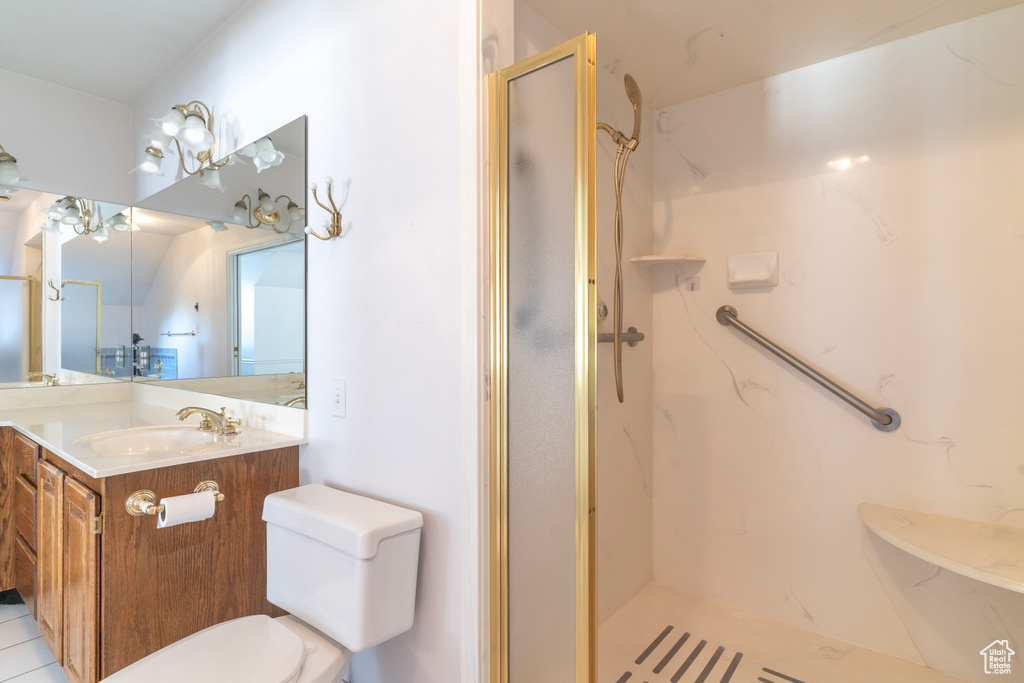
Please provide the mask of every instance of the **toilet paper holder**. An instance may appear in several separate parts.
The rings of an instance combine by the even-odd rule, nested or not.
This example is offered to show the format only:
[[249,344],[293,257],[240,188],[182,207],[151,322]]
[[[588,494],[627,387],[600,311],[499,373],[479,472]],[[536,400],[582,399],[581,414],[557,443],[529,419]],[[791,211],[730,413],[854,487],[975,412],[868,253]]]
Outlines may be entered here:
[[[125,505],[127,512],[133,516],[156,515],[164,511],[165,506],[157,503],[157,498],[153,491],[145,489],[134,491],[127,499]],[[225,500],[225,495],[219,491],[219,486],[216,481],[206,480],[200,482],[194,489],[195,493],[214,491],[216,503]]]

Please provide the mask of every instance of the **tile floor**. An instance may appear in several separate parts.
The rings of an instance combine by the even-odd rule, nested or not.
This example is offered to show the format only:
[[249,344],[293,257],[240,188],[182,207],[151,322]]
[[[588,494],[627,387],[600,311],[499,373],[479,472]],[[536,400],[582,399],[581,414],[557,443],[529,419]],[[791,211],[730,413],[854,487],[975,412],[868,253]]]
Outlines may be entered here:
[[24,604],[0,604],[0,682],[33,683],[67,683],[64,674],[40,636],[35,623]]
[[600,626],[598,645],[598,683],[866,683],[953,683],[961,680],[919,665],[858,647],[725,606],[703,597],[677,591],[652,583]]

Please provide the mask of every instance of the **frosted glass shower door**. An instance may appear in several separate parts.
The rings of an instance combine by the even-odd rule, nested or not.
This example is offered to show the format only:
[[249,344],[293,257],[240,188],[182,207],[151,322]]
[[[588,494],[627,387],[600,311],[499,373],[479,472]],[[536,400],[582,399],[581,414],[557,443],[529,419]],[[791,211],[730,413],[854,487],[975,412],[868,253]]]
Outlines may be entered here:
[[593,544],[594,524],[593,483],[595,375],[593,183],[595,122],[594,87],[594,37],[587,34],[491,76],[492,322],[491,472],[492,476],[491,564],[492,682],[500,683],[590,683],[593,669]]

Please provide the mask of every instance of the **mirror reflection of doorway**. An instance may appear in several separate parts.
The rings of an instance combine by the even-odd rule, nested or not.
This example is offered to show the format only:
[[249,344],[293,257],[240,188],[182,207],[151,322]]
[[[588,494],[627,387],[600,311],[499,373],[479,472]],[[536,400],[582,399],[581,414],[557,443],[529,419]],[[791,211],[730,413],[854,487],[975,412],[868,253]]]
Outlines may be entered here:
[[242,376],[304,372],[305,289],[305,259],[304,240],[298,239],[255,248],[231,254],[233,318],[233,375]]
[[64,280],[60,290],[63,297],[61,307],[61,365],[63,369],[89,374],[99,374],[101,367],[100,353],[101,341],[102,283],[98,282],[78,280]]

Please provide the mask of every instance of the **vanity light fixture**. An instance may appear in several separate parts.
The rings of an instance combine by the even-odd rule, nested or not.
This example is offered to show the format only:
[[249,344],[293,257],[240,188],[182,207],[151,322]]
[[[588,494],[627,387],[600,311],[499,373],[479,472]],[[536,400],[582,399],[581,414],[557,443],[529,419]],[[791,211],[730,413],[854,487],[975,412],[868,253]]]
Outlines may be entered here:
[[[302,220],[304,211],[287,195],[282,195],[273,200],[267,192],[259,188],[255,202],[248,193],[235,203],[232,215],[234,221],[240,225],[254,230],[264,225],[270,227],[279,234],[287,233],[294,222]],[[289,221],[287,227],[283,230],[278,230],[277,225],[282,219],[281,212],[275,207],[283,198],[288,200],[286,211]]]
[[51,232],[59,232],[62,226],[71,226],[77,234],[88,234],[93,231],[92,222],[92,212],[87,201],[81,198],[72,196],[64,196],[49,206],[44,212],[48,214],[49,218],[41,229]]
[[332,177],[326,177],[325,182],[327,189],[330,207],[327,206],[318,199],[317,194],[318,187],[316,183],[311,183],[310,186],[314,200],[319,206],[328,211],[331,215],[330,221],[323,221],[322,226],[327,232],[327,236],[323,236],[316,232],[309,225],[305,229],[305,233],[326,241],[340,236],[342,228],[341,223],[341,214],[334,201],[332,195],[333,181]]
[[[134,170],[162,176],[161,165],[165,154],[171,151],[171,142],[177,149],[181,169],[188,175],[201,175],[201,184],[225,191],[220,182],[218,170],[230,162],[230,158],[214,163],[213,158],[216,141],[213,131],[213,117],[211,109],[203,102],[196,100],[183,105],[174,105],[169,113],[159,119],[154,119],[158,126],[148,137],[150,144],[146,147],[143,162]],[[191,153],[198,165],[191,169],[185,163],[186,151]]]
[[93,222],[94,214],[89,202],[81,198],[72,196],[66,196],[54,202],[51,206],[43,211],[48,214],[48,219],[42,226],[42,230],[55,233],[60,233],[63,226],[70,226],[77,235],[92,235],[93,239],[101,243],[110,239],[109,228],[119,231],[126,231],[132,227],[123,213],[119,213],[109,219],[94,226]]
[[10,154],[0,144],[0,183],[11,184],[19,182],[21,178],[20,171],[17,166],[17,159]]

